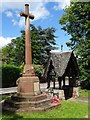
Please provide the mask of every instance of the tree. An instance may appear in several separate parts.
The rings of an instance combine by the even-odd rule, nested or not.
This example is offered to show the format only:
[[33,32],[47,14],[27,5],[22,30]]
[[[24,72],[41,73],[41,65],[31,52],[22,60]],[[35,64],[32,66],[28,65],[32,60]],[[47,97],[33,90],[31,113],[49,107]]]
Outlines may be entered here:
[[[2,62],[8,64],[12,64],[17,65],[17,66],[22,64],[24,61],[25,56],[24,58],[25,54],[24,56],[25,51],[24,53],[25,44],[24,46],[25,41],[23,37],[23,34],[22,35],[22,37],[17,37],[16,39],[12,39],[11,41],[12,42],[6,45],[6,46],[2,48],[2,54],[3,52],[2,58]],[[22,31],[20,32],[22,33]]]
[[[54,45],[56,44],[55,39],[56,36],[54,35],[55,29],[56,28],[49,28],[43,29],[39,26],[40,27],[36,27],[33,25],[31,25],[31,39],[32,51],[33,63],[36,64],[44,64],[46,61],[48,57],[49,53],[52,49],[55,49]],[[23,29],[21,32],[21,36],[16,38],[16,39],[11,40],[11,44],[10,42],[6,47],[2,48],[3,57],[2,55],[3,64],[4,63],[8,63],[18,65],[22,65],[25,61],[24,62],[25,54],[25,32]]]
[[90,2],[71,2],[70,6],[64,10],[65,12],[65,13],[62,17],[59,22],[62,26],[62,29],[67,32],[67,33],[71,35],[70,41],[66,43],[67,45],[67,46],[71,47],[71,49],[75,51],[75,53],[78,57],[78,62],[80,70],[80,79],[85,82],[83,82],[86,87],[89,87],[90,81],[90,52],[90,26],[89,28],[90,24]]
[[[32,47],[33,59],[34,61],[32,61],[37,64],[38,61],[38,64],[44,64],[46,62],[50,51],[56,48],[56,47],[53,46],[56,45],[55,41],[55,37],[57,36],[54,35],[55,29],[53,28],[49,28],[43,29],[39,26],[38,28],[33,28],[33,27],[32,25],[31,36],[32,34],[31,38],[32,42],[31,40]],[[36,60],[36,63],[34,58],[36,58],[37,62]]]

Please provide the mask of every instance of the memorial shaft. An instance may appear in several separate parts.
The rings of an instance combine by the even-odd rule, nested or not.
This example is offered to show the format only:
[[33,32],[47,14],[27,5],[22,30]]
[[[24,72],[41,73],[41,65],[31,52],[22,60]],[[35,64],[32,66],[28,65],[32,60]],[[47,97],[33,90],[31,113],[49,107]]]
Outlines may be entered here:
[[25,17],[25,23],[26,27],[25,32],[25,63],[23,75],[27,75],[31,76],[34,75],[34,70],[32,66],[32,55],[31,44],[30,31],[30,20],[28,19],[34,19],[34,16],[30,14],[29,13],[29,5],[27,4],[25,4],[25,12],[21,12],[20,15],[24,17]]
[[26,20],[26,26],[25,39],[25,49],[26,47],[25,54],[25,63],[31,65],[32,63],[32,59],[31,50],[31,46],[30,33],[30,28],[29,17],[27,17]]
[[27,3],[25,6],[25,12],[27,15],[25,18],[26,25],[25,38],[25,49],[26,47],[25,54],[25,63],[31,65],[32,63],[32,58],[31,49],[31,45],[30,32],[30,26],[29,13],[29,5]]
[[25,63],[23,72],[22,77],[19,78],[18,83],[18,88],[17,93],[21,96],[32,96],[41,94],[40,90],[40,86],[38,77],[36,76],[35,75],[34,69],[32,65],[32,56],[31,52],[32,54],[31,46],[30,31],[30,20],[28,19],[34,19],[34,16],[30,14],[29,13],[29,5],[27,4],[25,4],[25,12],[20,12],[20,15],[24,17],[25,17],[25,23],[26,27],[25,32]]

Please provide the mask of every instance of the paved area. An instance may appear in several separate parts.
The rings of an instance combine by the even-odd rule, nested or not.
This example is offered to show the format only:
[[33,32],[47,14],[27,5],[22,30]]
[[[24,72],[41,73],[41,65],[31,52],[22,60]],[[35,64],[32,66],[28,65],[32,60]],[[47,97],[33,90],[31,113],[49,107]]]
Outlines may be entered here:
[[71,98],[67,100],[77,102],[82,102],[89,103],[90,105],[90,99],[78,98],[74,99],[76,98]]
[[85,117],[85,118],[89,118],[87,114]]
[[17,92],[17,87],[11,87],[9,88],[0,88],[0,95],[3,94],[13,93]]
[[[11,87],[9,88],[0,88],[0,95],[3,94],[13,93],[17,92],[17,87]],[[47,86],[44,82],[44,84],[40,84],[40,88],[43,89],[47,88]]]
[[[0,95],[4,94],[13,93],[17,92],[17,87],[11,87],[9,88],[0,88]],[[43,92],[44,91],[47,89],[47,83],[42,83],[40,84],[40,88]],[[53,82],[51,82],[50,85],[50,87],[53,87]],[[56,87],[58,87],[58,82],[56,82]]]

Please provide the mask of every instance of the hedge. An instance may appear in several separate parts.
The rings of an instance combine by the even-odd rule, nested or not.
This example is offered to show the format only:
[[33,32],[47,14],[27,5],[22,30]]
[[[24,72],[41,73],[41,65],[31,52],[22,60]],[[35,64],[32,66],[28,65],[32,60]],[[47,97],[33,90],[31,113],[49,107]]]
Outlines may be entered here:
[[[1,80],[2,84],[3,89],[5,87],[12,87],[16,86],[16,80],[21,76],[21,72],[23,68],[22,67],[18,67],[10,64],[3,64],[2,67],[2,82]],[[40,83],[46,82],[46,81],[42,76],[44,69],[42,65],[33,65],[34,67],[36,76],[38,76],[40,81]]]
[[13,65],[8,64],[4,64],[3,66],[2,64],[2,87],[12,87],[16,86],[16,81],[20,76],[21,69],[20,68]]
[[80,84],[81,88],[84,89],[90,90],[90,78],[89,80],[81,81]]

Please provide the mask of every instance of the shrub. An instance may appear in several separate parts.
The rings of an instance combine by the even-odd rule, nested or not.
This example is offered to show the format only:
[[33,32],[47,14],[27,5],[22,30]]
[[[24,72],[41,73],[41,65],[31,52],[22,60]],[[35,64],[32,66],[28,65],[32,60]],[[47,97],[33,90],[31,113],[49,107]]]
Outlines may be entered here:
[[35,72],[36,76],[38,76],[40,81],[40,83],[42,83],[46,82],[46,79],[44,78],[43,77],[44,68],[43,65],[33,65]]
[[2,64],[2,87],[11,87],[16,86],[16,81],[20,76],[21,69],[20,68],[13,65],[8,64],[4,64],[3,66]]
[[[22,67],[18,67],[14,65],[8,64],[3,64],[2,67],[2,87],[12,87],[16,86],[16,80],[20,77],[22,69],[24,69]],[[42,65],[33,65],[34,67],[36,76],[38,76],[41,83],[42,82],[46,82],[46,81],[42,76],[44,69]]]
[[36,76],[38,76],[40,78],[42,75],[44,70],[42,65],[33,65],[35,72]]
[[81,81],[80,84],[82,89],[85,89],[90,90],[90,80],[84,80],[86,81]]

